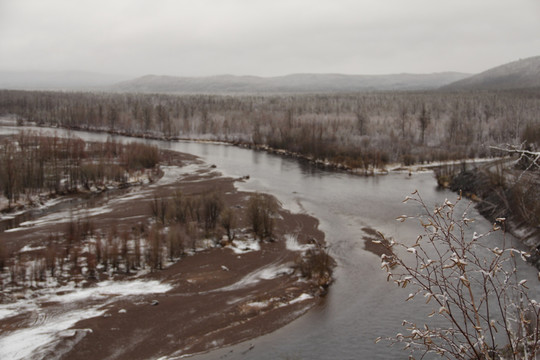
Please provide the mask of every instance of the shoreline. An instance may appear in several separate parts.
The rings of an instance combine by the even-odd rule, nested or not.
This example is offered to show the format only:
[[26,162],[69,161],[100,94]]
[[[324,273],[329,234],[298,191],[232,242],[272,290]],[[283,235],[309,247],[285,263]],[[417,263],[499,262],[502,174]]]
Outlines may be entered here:
[[[460,172],[453,175],[448,182],[446,188],[458,194],[462,194],[474,202],[476,208],[484,218],[493,223],[501,223],[505,231],[514,236],[518,243],[526,249],[529,254],[526,261],[540,271],[540,226],[531,223],[531,221],[524,218],[510,205],[518,201],[512,197],[517,195],[513,195],[512,189],[518,185],[518,182],[513,183],[510,181],[504,185],[497,187],[492,184],[489,169],[483,168],[469,170]],[[503,224],[498,220],[503,218]],[[538,181],[538,174],[537,179],[532,181]]]
[[[98,316],[80,320],[70,328],[69,335],[60,332],[53,343],[36,349],[40,354],[61,354],[60,358],[81,359],[90,356],[139,359],[152,357],[192,355],[248,340],[273,331],[296,319],[317,304],[324,293],[314,279],[308,280],[299,273],[296,262],[306,252],[297,250],[314,242],[324,245],[324,235],[318,228],[318,220],[304,214],[294,214],[280,208],[277,215],[275,241],[259,243],[259,249],[250,250],[247,243],[239,241],[237,247],[216,245],[206,249],[200,249],[161,270],[134,277],[113,275],[114,281],[158,281],[173,288],[165,293],[155,293],[127,296],[111,295],[105,297],[104,305],[99,306],[91,299],[84,300],[78,305],[82,310],[103,312]],[[107,197],[104,207],[109,207],[106,213],[97,213],[91,216],[98,232],[116,224],[129,228],[146,216],[148,203],[157,194],[167,194],[179,187],[187,194],[205,193],[210,187],[221,192],[228,207],[245,208],[250,193],[238,191],[234,183],[242,180],[223,177],[211,166],[200,164],[196,173],[184,174],[183,178],[130,187],[122,194],[109,195],[105,192],[102,197]],[[4,234],[7,242],[38,251],[40,240],[45,234],[62,231],[65,223],[45,223]],[[0,318],[1,341],[25,329],[32,328],[28,323],[30,313],[22,312],[12,316]],[[29,299],[49,321],[54,321],[54,313],[61,303],[46,301],[40,303],[30,295]],[[169,166],[181,165],[182,160],[168,158]],[[95,289],[93,284],[82,285],[72,293],[85,289]],[[288,243],[289,236],[300,246],[292,247]],[[249,238],[249,231],[244,226],[240,233]],[[138,198],[134,200],[123,201],[121,196]],[[15,296],[26,299],[28,295],[21,294]],[[61,299],[62,293],[53,295]]]
[[[218,140],[151,134],[132,133],[118,130],[85,128],[80,126],[64,127],[60,126],[40,125],[31,122],[30,126],[42,127],[51,129],[58,128],[66,130],[83,131],[93,133],[114,135],[142,139],[165,141],[180,141],[228,145],[287,157],[306,162],[317,167],[334,171],[341,171],[355,175],[364,176],[372,176],[385,175],[391,172],[407,172],[410,174],[423,171],[430,171],[434,168],[445,166],[456,166],[464,163],[482,163],[496,161],[501,158],[485,158],[458,160],[439,161],[431,163],[416,163],[408,165],[404,165],[396,163],[392,164],[387,164],[382,168],[373,168],[371,165],[368,169],[354,168],[342,163],[327,161],[317,158],[299,153],[272,147],[262,144],[254,144],[248,141],[230,140]],[[11,126],[17,126],[15,122]],[[390,166],[389,170],[386,166]]]

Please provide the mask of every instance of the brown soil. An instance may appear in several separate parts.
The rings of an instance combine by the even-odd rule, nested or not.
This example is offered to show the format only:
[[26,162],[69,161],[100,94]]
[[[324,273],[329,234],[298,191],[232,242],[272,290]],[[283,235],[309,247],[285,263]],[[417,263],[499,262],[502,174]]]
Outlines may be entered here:
[[[75,325],[74,329],[92,329],[85,336],[77,335],[63,339],[55,350],[56,355],[63,353],[62,359],[146,359],[169,355],[180,355],[197,353],[247,340],[275,330],[301,315],[318,302],[319,287],[312,282],[301,279],[294,270],[294,261],[301,253],[286,250],[284,234],[297,234],[299,243],[304,244],[316,239],[318,243],[324,243],[324,235],[318,228],[318,220],[306,215],[296,214],[280,209],[276,225],[275,241],[261,243],[261,250],[236,255],[229,247],[214,247],[183,258],[166,269],[148,274],[143,278],[156,279],[172,285],[173,289],[166,293],[128,297],[107,304],[106,315],[81,321]],[[89,217],[99,231],[105,231],[112,226],[129,230],[150,217],[150,201],[156,196],[166,195],[178,189],[187,194],[199,194],[213,189],[222,193],[227,207],[245,208],[249,194],[237,191],[234,186],[235,179],[221,177],[216,169],[206,165],[202,171],[172,184],[136,186],[123,191],[145,195],[132,201],[114,202],[121,191],[103,195],[96,199],[96,207],[106,203],[114,211]],[[46,224],[38,227],[1,234],[11,249],[30,244],[37,246],[51,233],[64,232],[67,224]],[[262,280],[238,287],[231,286],[249,274],[269,266],[282,268],[284,273],[270,280]],[[192,156],[169,153],[168,164],[183,164],[196,161]],[[0,321],[0,330],[17,327],[17,317],[9,320],[11,324]],[[314,295],[311,299],[290,303],[304,293]],[[247,225],[241,218],[240,224]]]
[[373,229],[368,227],[361,228],[366,235],[367,236],[363,236],[363,240],[365,241],[364,245],[364,249],[373,253],[378,256],[382,256],[383,254],[390,257],[394,254],[390,249],[390,245],[389,241],[385,238],[377,231]]

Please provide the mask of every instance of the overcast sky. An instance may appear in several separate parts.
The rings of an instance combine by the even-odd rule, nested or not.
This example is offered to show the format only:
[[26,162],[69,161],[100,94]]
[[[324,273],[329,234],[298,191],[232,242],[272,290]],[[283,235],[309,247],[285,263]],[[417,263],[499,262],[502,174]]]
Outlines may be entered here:
[[540,54],[540,0],[247,0],[0,0],[0,70],[30,70],[53,71],[78,70],[135,76],[150,74],[192,76],[224,74],[272,76],[294,73],[334,73],[357,74],[426,73],[449,71],[476,73],[507,62]]

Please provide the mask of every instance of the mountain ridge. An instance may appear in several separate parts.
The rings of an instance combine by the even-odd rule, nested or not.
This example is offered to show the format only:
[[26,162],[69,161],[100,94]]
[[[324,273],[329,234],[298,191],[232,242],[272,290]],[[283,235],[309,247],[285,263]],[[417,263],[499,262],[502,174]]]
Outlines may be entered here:
[[426,74],[403,73],[372,75],[354,75],[335,73],[296,73],[280,76],[266,77],[251,75],[236,75],[226,74],[196,77],[163,75],[150,74],[134,78],[127,76],[81,71],[47,72],[34,71],[26,72],[0,71],[0,89],[35,90],[100,91],[143,93],[199,94],[270,94],[335,93],[382,91],[454,91],[503,90],[540,88],[540,56],[534,56],[494,67],[477,74],[469,74],[451,71]]
[[124,75],[108,74],[85,71],[0,71],[0,89],[25,90],[100,90],[106,87],[130,78]]
[[422,90],[435,89],[441,86],[471,75],[457,72],[442,72],[430,74],[410,74],[406,73],[385,75],[352,75],[332,73],[328,74],[301,73],[270,77],[263,77],[248,75],[239,76],[226,74],[202,77],[180,77],[165,75],[148,75],[115,84],[109,90],[122,92],[167,93],[297,93],[340,92],[402,90]]
[[528,57],[530,58],[521,59],[494,67],[473,76],[459,80],[450,84],[441,87],[441,90],[463,91],[464,90],[508,90],[517,89],[540,88],[540,56]]

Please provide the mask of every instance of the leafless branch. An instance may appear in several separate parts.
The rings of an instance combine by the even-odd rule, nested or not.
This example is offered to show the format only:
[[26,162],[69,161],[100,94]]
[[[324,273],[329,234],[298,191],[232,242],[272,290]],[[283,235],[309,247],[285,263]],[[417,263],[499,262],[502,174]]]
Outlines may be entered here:
[[[385,244],[392,255],[381,255],[382,266],[388,273],[388,278],[401,288],[412,287],[407,302],[421,297],[434,306],[430,315],[442,317],[446,326],[425,325],[421,326],[405,321],[406,334],[397,334],[395,338],[388,339],[392,344],[405,343],[405,348],[422,354],[433,353],[449,359],[534,359],[540,348],[538,329],[540,305],[528,295],[525,281],[517,278],[516,258],[525,258],[529,254],[506,246],[504,242],[493,248],[484,238],[499,230],[506,219],[498,219],[491,230],[485,233],[469,235],[469,224],[474,220],[467,218],[466,211],[460,217],[453,212],[461,197],[454,203],[447,200],[433,210],[429,209],[416,191],[407,201],[414,201],[424,209],[424,214],[418,219],[425,232],[417,238],[413,245],[384,238],[381,244]],[[504,336],[509,344],[500,348],[500,333]],[[408,217],[404,215],[397,219],[404,222]]]

